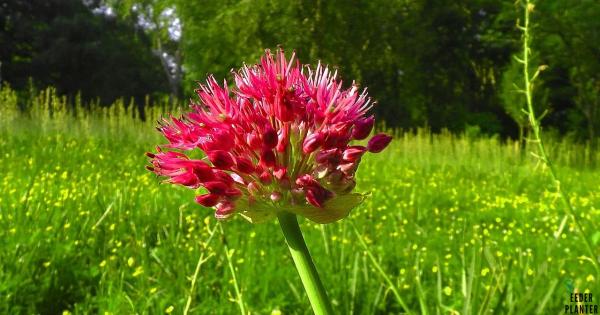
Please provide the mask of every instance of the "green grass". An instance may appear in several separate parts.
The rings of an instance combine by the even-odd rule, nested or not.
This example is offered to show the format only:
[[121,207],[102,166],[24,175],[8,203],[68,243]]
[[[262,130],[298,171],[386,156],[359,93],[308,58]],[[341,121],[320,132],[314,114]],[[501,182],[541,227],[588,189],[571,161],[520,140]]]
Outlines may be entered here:
[[[188,301],[193,274],[198,270],[190,307],[190,314],[239,314],[240,302],[251,314],[311,314],[310,307],[276,221],[254,226],[239,218],[222,223],[222,233],[210,210],[193,203],[193,191],[161,183],[144,168],[148,160],[143,154],[163,142],[150,123],[135,122],[120,113],[117,119],[86,119],[76,122],[69,118],[0,118],[0,314],[60,314],[66,310],[75,314],[141,314],[182,313]],[[556,242],[553,236],[565,215],[545,169],[514,143],[502,143],[494,138],[480,138],[423,132],[397,134],[391,146],[380,154],[367,156],[360,167],[357,191],[371,192],[371,197],[346,219],[323,227],[301,220],[307,242],[334,306],[340,314],[402,314],[398,295],[415,314],[562,314],[569,301],[568,286],[600,295],[599,280],[571,221]],[[585,149],[565,141],[548,143],[557,165],[563,188],[568,194],[598,254],[600,246],[600,171],[587,165]],[[238,285],[243,299],[238,302],[234,284]],[[227,257],[236,273],[234,282]]]

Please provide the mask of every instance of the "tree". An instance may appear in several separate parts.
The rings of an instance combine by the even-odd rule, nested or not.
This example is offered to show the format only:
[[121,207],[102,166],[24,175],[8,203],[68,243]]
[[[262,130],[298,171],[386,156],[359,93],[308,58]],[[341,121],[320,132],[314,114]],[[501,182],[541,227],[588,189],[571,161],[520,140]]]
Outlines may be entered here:
[[121,18],[129,21],[139,26],[142,31],[151,39],[152,45],[152,52],[161,65],[164,74],[169,84],[171,99],[181,99],[183,73],[182,62],[181,38],[182,34],[181,29],[181,23],[172,0],[106,0],[102,3],[108,8],[114,8],[119,14]]
[[214,73],[219,77],[224,77],[230,69],[239,66],[241,61],[253,62],[261,55],[264,48],[273,48],[280,44],[287,49],[296,49],[302,61],[321,61],[338,66],[344,77],[356,79],[361,85],[368,86],[370,93],[379,103],[375,110],[387,119],[388,124],[403,127],[411,127],[427,124],[436,130],[446,127],[459,131],[467,124],[482,124],[487,132],[501,132],[504,118],[495,95],[497,68],[507,63],[511,52],[509,46],[481,40],[481,36],[490,28],[496,27],[490,23],[500,10],[497,1],[408,0],[404,1],[355,1],[351,6],[339,1],[227,1],[206,3],[200,6],[188,1],[173,0],[182,20],[184,37],[182,43],[185,51],[184,64],[188,83],[205,77],[206,73]]
[[514,60],[505,71],[502,76],[501,86],[499,91],[502,102],[502,105],[507,114],[514,120],[518,127],[518,140],[521,145],[524,145],[524,139],[526,135],[526,130],[528,126],[528,117],[523,110],[525,107],[525,98],[523,93],[518,89],[517,83],[522,81],[522,66]]
[[571,93],[575,108],[584,116],[587,133],[587,138],[593,148],[598,149],[598,129],[600,125],[600,60],[597,56],[600,56],[600,18],[600,3],[596,1],[567,1],[563,0],[546,4],[546,14],[540,16],[544,23],[542,30],[545,36],[546,40],[540,44],[548,56],[549,62],[565,70],[565,75],[573,89]]
[[76,0],[28,1],[12,0],[4,3],[0,8],[0,59],[3,63],[3,78],[19,89],[25,89],[31,76],[37,86],[54,85],[59,93],[74,97],[80,91],[84,100],[99,98],[102,103],[108,104],[120,97],[135,97],[138,103],[143,104],[145,95],[167,90],[166,82],[160,75],[161,67],[152,61],[148,38],[142,33],[136,32],[134,26],[111,15],[98,12],[92,3],[88,8],[82,1]]

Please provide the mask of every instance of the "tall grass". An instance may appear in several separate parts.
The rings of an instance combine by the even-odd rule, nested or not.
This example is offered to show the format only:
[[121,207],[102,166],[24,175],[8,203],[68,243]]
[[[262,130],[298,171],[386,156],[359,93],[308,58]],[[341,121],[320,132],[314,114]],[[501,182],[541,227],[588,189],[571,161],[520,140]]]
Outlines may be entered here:
[[[5,87],[0,96],[0,314],[110,313],[114,314],[145,313],[234,314],[243,311],[254,314],[306,314],[310,312],[275,221],[253,226],[238,218],[222,224],[222,234],[210,210],[193,203],[193,191],[163,186],[146,170],[144,153],[162,141],[153,128],[163,111],[157,106],[143,123],[123,104],[75,114],[58,95],[46,91],[24,111],[17,106],[16,94]],[[562,219],[560,199],[542,166],[514,142],[493,137],[431,133],[422,129],[414,131],[395,131],[395,139],[388,151],[365,157],[358,176],[358,191],[371,191],[371,197],[341,222],[324,226],[301,222],[314,258],[335,308],[341,314],[396,314],[409,311],[416,314],[559,314],[569,302],[567,285],[584,292],[600,292],[597,276],[572,222],[568,222],[556,245],[550,242]],[[600,244],[600,193],[600,171],[587,162],[593,153],[567,140],[547,138],[546,147],[572,203],[596,250]]]

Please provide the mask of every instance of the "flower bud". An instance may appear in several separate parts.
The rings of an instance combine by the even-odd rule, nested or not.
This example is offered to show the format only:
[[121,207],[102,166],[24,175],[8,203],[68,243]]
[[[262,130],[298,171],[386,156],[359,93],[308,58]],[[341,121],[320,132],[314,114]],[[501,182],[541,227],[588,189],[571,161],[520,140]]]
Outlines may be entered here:
[[215,175],[215,179],[222,182],[229,187],[234,184],[234,180],[229,173],[220,170],[216,170],[214,173]]
[[224,195],[225,191],[228,189],[228,185],[220,181],[211,181],[209,182],[203,183],[204,187],[208,190],[213,194],[220,195]]
[[214,151],[208,152],[207,157],[208,155],[208,158],[216,168],[223,169],[230,169],[234,164],[234,160],[232,156],[229,152],[221,150],[216,150]]
[[327,190],[321,186],[319,185],[320,186],[315,186],[307,189],[306,192],[306,198],[307,202],[316,207],[320,208],[323,206],[324,202],[333,197],[333,193]]
[[370,139],[368,143],[367,148],[369,152],[376,153],[380,152],[387,147],[387,146],[391,141],[392,139],[393,138],[385,134],[381,133],[374,136]]
[[197,177],[200,182],[204,182],[213,180],[215,177],[214,173],[212,168],[205,163],[197,163],[193,168],[193,172]]
[[272,178],[271,174],[267,171],[263,171],[259,176],[260,182],[266,185],[270,184],[272,182]]
[[233,148],[235,144],[235,142],[231,140],[233,136],[231,133],[223,130],[215,130],[207,137],[205,142],[200,144],[201,148],[203,148],[206,152],[216,150],[222,150],[227,152]]
[[218,219],[226,219],[232,215],[235,211],[235,206],[232,202],[226,201],[224,202],[218,203],[216,206],[215,217]]
[[284,97],[281,99],[280,106],[277,107],[276,111],[276,115],[279,120],[283,122],[288,122],[293,121],[294,118],[293,113],[293,102],[290,102],[286,96],[285,95],[289,93],[288,91],[284,91]]
[[236,199],[242,195],[242,191],[236,188],[228,188],[224,193],[225,196],[231,199]]
[[352,132],[352,138],[356,140],[361,140],[366,138],[370,133],[373,127],[374,123],[374,118],[375,117],[371,116],[367,118],[358,119],[360,120],[355,121],[354,126]]
[[336,164],[340,162],[342,158],[342,154],[339,149],[333,148],[332,149],[324,150],[318,152],[315,158],[316,162],[322,164],[327,163]]
[[315,151],[322,144],[324,139],[324,135],[322,133],[318,132],[307,136],[304,141],[303,144],[303,150],[304,154],[309,154]]
[[280,186],[284,188],[289,188],[290,186],[290,181],[287,174],[287,168],[283,167],[278,167],[277,169],[273,171],[273,175],[277,180]]
[[246,183],[242,177],[236,173],[231,173],[229,174],[228,174],[233,180],[236,183],[243,185],[247,184]]
[[209,193],[210,194],[199,195],[195,197],[195,201],[199,204],[206,207],[212,207],[216,205],[218,203],[220,196],[218,195],[213,194]]
[[282,197],[280,192],[275,191],[271,193],[270,198],[272,201],[276,202],[280,200],[281,198]]
[[328,132],[323,144],[323,148],[327,149],[332,148],[336,148],[341,141],[342,143],[342,140],[343,136],[341,132],[334,130],[332,130]]
[[261,164],[265,166],[266,167],[273,167],[275,164],[275,160],[276,158],[274,152],[270,149],[266,149],[266,148],[262,150],[260,160]]
[[288,129],[289,131],[289,126],[285,126],[282,130],[281,129],[278,135],[278,142],[276,148],[277,152],[285,152],[286,148],[289,143],[289,134]]
[[301,187],[313,186],[318,185],[318,183],[312,176],[308,174],[303,174],[305,175],[299,176],[296,180],[296,184]]
[[286,178],[287,178],[287,168],[283,167],[278,167],[273,173],[274,177],[278,180],[282,180]]
[[246,140],[251,149],[256,150],[260,149],[262,146],[261,140],[255,131],[251,132],[253,133],[248,133],[246,136]]
[[362,156],[366,151],[366,147],[362,146],[349,146],[343,153],[343,160],[349,162],[353,162],[361,158]]
[[236,160],[236,169],[243,173],[250,174],[254,172],[255,168],[251,160],[245,157],[237,157]]
[[271,149],[275,148],[277,144],[278,140],[278,136],[277,133],[269,123],[265,129],[264,133],[263,134],[263,141],[264,147]]
[[172,183],[177,184],[194,189],[198,187],[200,183],[198,179],[193,173],[189,172],[186,172],[172,177],[171,178],[169,182]]

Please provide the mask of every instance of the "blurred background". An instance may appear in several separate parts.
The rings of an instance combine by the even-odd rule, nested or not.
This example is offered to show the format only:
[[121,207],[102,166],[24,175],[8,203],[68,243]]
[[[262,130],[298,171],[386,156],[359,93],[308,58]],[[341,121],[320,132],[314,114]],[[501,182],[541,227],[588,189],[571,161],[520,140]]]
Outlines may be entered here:
[[[516,27],[520,6],[512,1],[479,0],[463,1],[438,0],[294,1],[72,0],[7,0],[0,2],[0,81],[19,92],[19,103],[25,108],[28,98],[47,86],[52,86],[72,104],[80,96],[82,103],[95,102],[107,107],[121,97],[127,104],[132,98],[143,116],[143,109],[167,98],[171,101],[185,102],[192,96],[197,81],[204,81],[207,74],[212,73],[219,79],[230,78],[230,70],[241,66],[242,62],[255,63],[266,48],[284,47],[289,53],[294,49],[303,63],[315,64],[319,61],[336,67],[348,86],[352,80],[369,89],[370,95],[379,102],[374,111],[388,126],[404,128],[427,127],[436,132],[446,128],[453,132],[467,131],[521,139],[527,134],[526,116],[521,112],[524,100],[515,90],[514,82],[521,83],[521,73],[513,57],[520,49],[520,33]],[[536,89],[538,111],[546,113],[543,123],[546,129],[582,142],[595,141],[600,127],[600,2],[592,0],[558,0],[538,2],[533,19],[534,65],[548,65]]]

